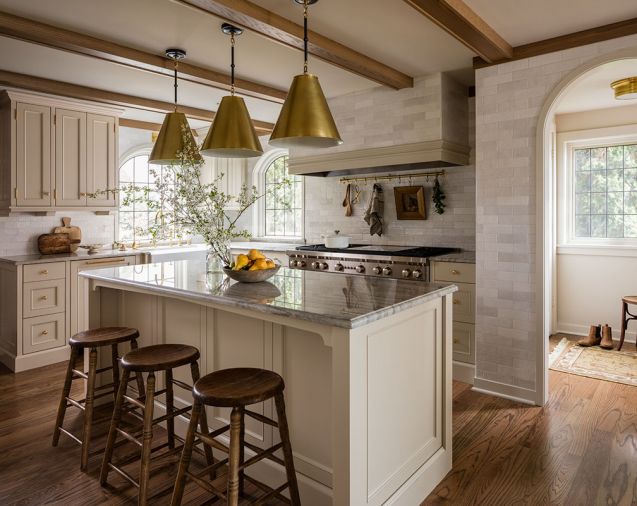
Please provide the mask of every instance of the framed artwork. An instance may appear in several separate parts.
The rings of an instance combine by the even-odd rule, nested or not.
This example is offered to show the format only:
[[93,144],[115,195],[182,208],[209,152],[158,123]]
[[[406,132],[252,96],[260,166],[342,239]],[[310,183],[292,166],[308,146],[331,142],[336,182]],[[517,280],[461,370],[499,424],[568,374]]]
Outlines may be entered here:
[[426,220],[424,186],[406,186],[404,187],[394,187],[394,193],[397,216],[399,220]]

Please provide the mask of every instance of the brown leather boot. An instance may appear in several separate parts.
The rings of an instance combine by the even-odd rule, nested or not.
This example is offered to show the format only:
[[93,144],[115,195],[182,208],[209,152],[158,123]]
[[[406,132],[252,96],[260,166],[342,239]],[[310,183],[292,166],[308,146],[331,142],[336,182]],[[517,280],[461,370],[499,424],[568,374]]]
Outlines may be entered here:
[[578,341],[578,345],[587,347],[599,345],[601,341],[601,325],[591,325],[588,336],[579,340]]
[[609,350],[613,349],[612,333],[612,329],[605,323],[602,330],[602,339],[600,345],[601,348]]

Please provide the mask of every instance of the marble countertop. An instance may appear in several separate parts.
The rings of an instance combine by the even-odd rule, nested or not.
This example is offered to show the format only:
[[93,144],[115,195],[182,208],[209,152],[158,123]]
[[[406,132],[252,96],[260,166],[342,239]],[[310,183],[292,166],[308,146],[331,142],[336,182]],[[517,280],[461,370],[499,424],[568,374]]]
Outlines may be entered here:
[[444,255],[432,257],[431,260],[437,262],[448,262],[469,263],[476,264],[476,256],[475,251],[469,251],[463,250],[461,251],[452,253]]
[[125,252],[110,248],[101,250],[97,253],[90,254],[85,250],[81,249],[74,253],[70,253],[47,255],[43,255],[38,253],[5,257],[0,257],[0,262],[9,263],[16,265],[65,261],[84,260],[122,256],[136,255],[143,252],[139,250],[127,249]]
[[250,284],[234,282],[222,274],[205,274],[205,263],[195,260],[180,261],[93,270],[81,272],[80,276],[120,287],[124,290],[134,288],[165,296],[176,296],[198,302],[207,302],[229,307],[236,307],[253,311],[300,319],[336,327],[355,328],[454,292],[458,289],[453,285],[298,270],[282,267],[276,275],[267,282]]

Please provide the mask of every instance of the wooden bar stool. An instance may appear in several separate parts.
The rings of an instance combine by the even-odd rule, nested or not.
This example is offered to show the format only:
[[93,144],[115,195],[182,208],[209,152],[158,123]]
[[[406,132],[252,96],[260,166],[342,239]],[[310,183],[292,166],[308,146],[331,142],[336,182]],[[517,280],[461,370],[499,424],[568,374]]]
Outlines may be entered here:
[[[169,450],[156,457],[161,458],[181,451],[183,445],[175,447],[175,440],[184,441],[174,432],[174,418],[188,413],[193,406],[187,406],[180,409],[174,409],[173,396],[173,384],[191,392],[191,386],[173,378],[173,369],[185,365],[190,365],[193,384],[199,379],[198,361],[200,354],[196,347],[178,344],[162,344],[139,348],[128,353],[121,359],[122,377],[117,395],[100,474],[100,482],[102,486],[106,484],[110,470],[115,471],[139,489],[138,504],[145,506],[148,502],[148,485],[150,477],[150,463],[152,454],[167,447]],[[119,427],[124,410],[125,402],[143,411],[143,426],[134,432],[128,432]],[[141,455],[128,458],[117,463],[112,462],[113,452],[118,434],[141,448]],[[137,375],[143,372],[148,373],[144,398],[134,399],[126,394],[127,384],[132,371]],[[153,426],[166,421],[168,442],[152,448]],[[166,395],[166,415],[153,419],[155,396]],[[140,461],[139,482],[121,467]],[[155,372],[165,372],[165,388],[155,392]],[[208,428],[205,413],[194,417],[201,422],[201,432],[207,434]],[[206,447],[205,454],[209,466],[213,464],[212,450]],[[142,435],[142,441],[137,440]]]
[[[60,434],[65,434],[82,446],[80,469],[84,472],[87,467],[93,419],[94,400],[109,395],[116,395],[119,386],[118,353],[118,343],[130,342],[131,348],[136,350],[139,333],[135,328],[117,327],[106,327],[81,332],[72,336],[69,342],[71,349],[64,385],[58,409],[52,444],[54,447],[58,445]],[[63,427],[66,410],[71,405],[84,411],[83,434],[81,440]],[[72,381],[81,378],[87,381],[85,400],[77,400],[70,397],[70,392]],[[97,348],[111,346],[112,366],[97,369]],[[77,370],[76,363],[80,354],[85,348],[89,349],[88,373]],[[112,371],[112,383],[95,388],[96,375],[108,371]],[[135,377],[141,393],[144,389],[143,381],[140,375]]]
[[626,296],[622,298],[622,323],[621,328],[620,341],[618,351],[622,348],[624,341],[625,337],[625,333],[627,329],[628,322],[632,320],[637,320],[637,315],[631,313],[628,309],[628,305],[637,305],[637,296]]
[[[262,504],[274,497],[288,504],[300,505],[300,500],[285,410],[284,395],[284,381],[279,375],[271,371],[253,368],[237,368],[216,371],[205,376],[195,383],[193,391],[194,406],[181,458],[171,503],[172,506],[180,506],[187,477],[214,495],[210,502],[220,499],[227,501],[227,505],[236,506],[243,491],[243,483],[245,479],[266,493],[252,502],[256,504]],[[245,415],[278,428],[281,442],[265,450],[244,441],[245,425]],[[265,457],[285,467],[287,481],[275,489],[243,473],[247,467],[260,461]],[[217,462],[196,474],[189,472],[189,466],[195,438],[206,445],[228,453],[228,458]],[[196,431],[198,417],[205,414],[205,406],[232,407],[230,424],[207,434],[203,434]],[[226,491],[220,490],[203,479],[206,474],[216,469],[228,463],[228,474]],[[278,423],[262,415],[246,409],[246,406],[264,401],[273,397],[277,413]],[[214,438],[230,430],[230,444],[228,448]],[[249,460],[244,460],[244,446],[256,453]],[[289,488],[291,500],[280,494],[285,488]],[[280,449],[283,453],[283,460],[273,454]]]

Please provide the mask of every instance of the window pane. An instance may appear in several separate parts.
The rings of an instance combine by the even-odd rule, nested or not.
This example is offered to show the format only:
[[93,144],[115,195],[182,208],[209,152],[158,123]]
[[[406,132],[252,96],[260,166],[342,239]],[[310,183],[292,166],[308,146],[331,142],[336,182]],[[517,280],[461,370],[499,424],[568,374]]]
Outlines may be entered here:
[[628,215],[629,214],[637,214],[637,192],[626,192],[624,195],[624,213]]
[[606,171],[591,171],[591,192],[606,192]]
[[591,214],[606,214],[606,194],[602,193],[591,194]]
[[574,150],[575,158],[575,166],[577,171],[590,170],[590,149],[578,149]]
[[590,172],[576,173],[575,190],[578,193],[589,192],[591,187],[591,181]]
[[606,215],[596,215],[591,217],[591,236],[601,238],[606,237]]
[[[623,204],[624,196],[623,192],[608,192],[607,208],[608,214],[623,214],[624,205]],[[584,211],[581,213],[584,214]]]
[[587,215],[583,216],[576,216],[575,232],[576,237],[590,237],[590,216]]
[[629,238],[637,238],[637,216],[634,215],[630,216],[624,216],[624,237]]
[[637,145],[629,145],[624,147],[624,168],[630,168],[637,167]]
[[612,238],[620,238],[624,237],[624,216],[620,215],[607,215],[607,237]]
[[623,146],[613,146],[608,148],[607,153],[607,169],[617,169],[623,167]]
[[[576,194],[576,214],[590,214],[590,194]],[[623,194],[621,194],[622,198],[623,200]]]
[[624,172],[624,191],[637,191],[637,169],[625,169]]
[[131,158],[122,165],[120,169],[120,182],[125,183],[132,182],[134,175],[134,158]]
[[603,148],[596,148],[591,150],[591,170],[598,170],[606,168],[606,148],[602,147]]
[[622,191],[624,186],[623,177],[624,170],[608,170],[607,173],[607,188],[609,192],[614,191]]
[[135,157],[135,172],[134,179],[135,183],[148,183],[149,179],[149,175],[148,172],[149,170],[147,162],[147,157]]

